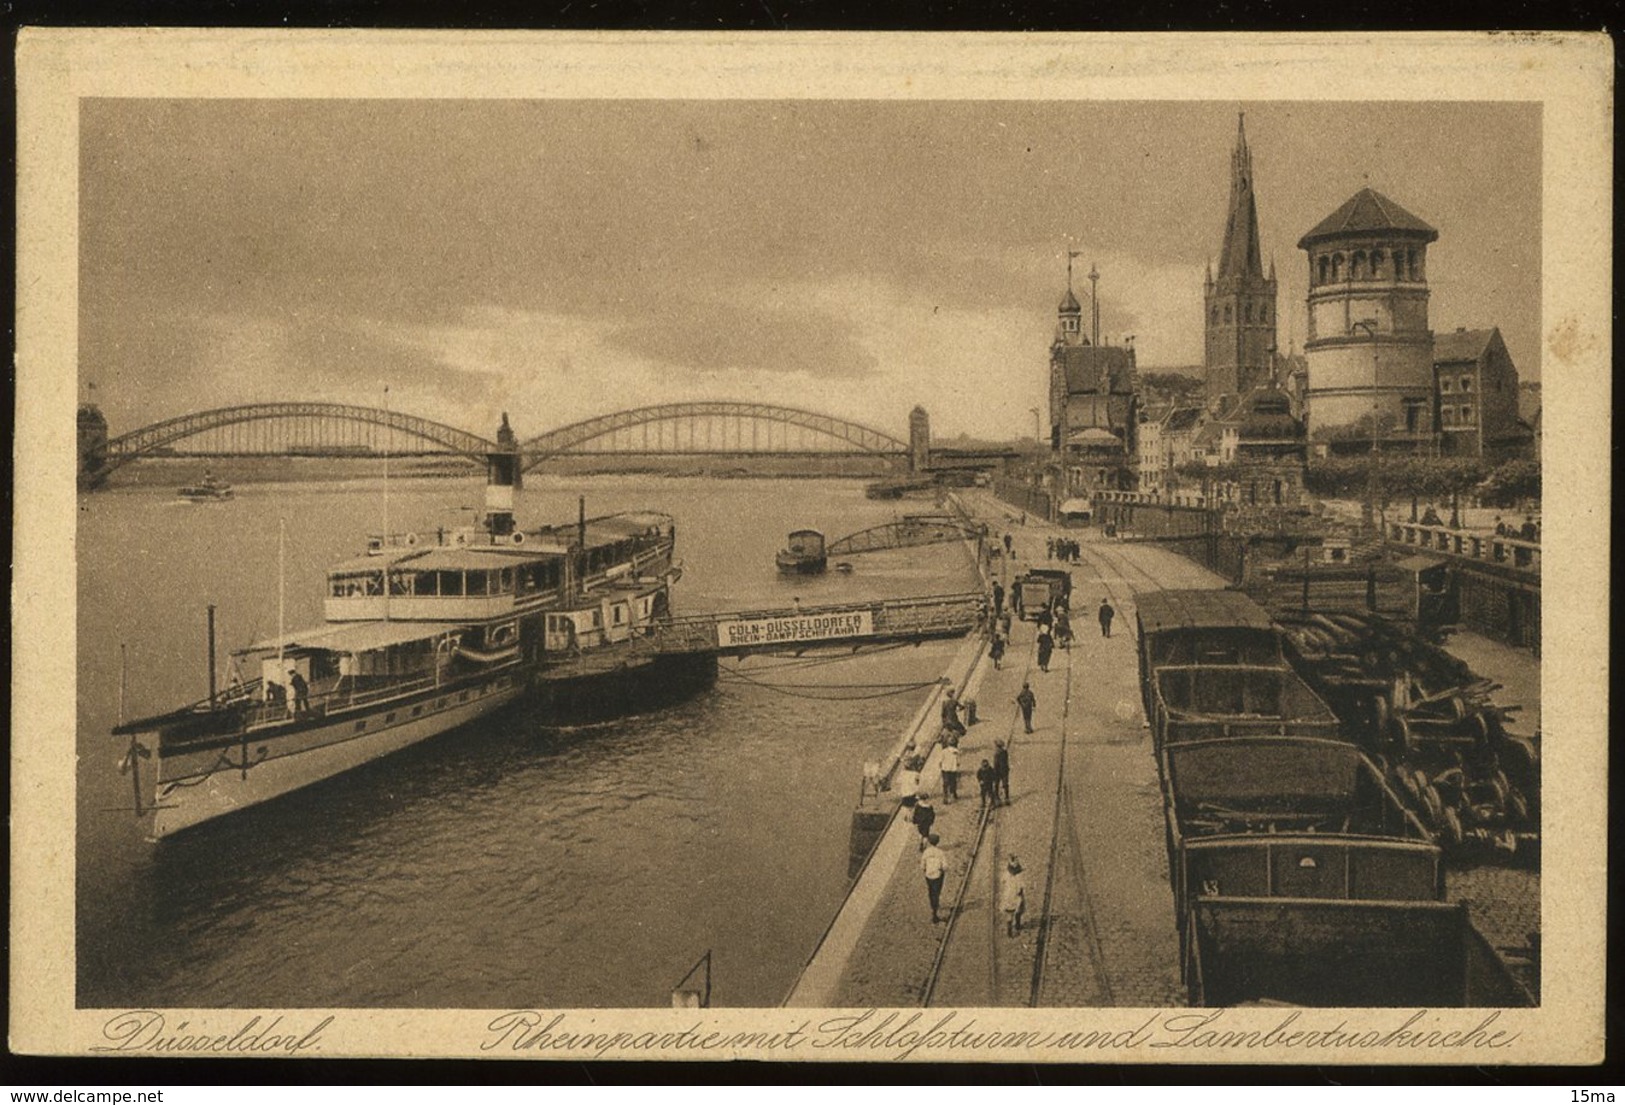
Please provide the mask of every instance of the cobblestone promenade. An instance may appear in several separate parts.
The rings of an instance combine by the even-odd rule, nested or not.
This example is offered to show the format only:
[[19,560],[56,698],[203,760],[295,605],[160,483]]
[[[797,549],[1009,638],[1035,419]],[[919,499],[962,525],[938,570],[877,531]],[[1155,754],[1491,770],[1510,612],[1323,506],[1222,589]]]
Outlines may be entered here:
[[[1074,646],[1055,653],[1048,673],[1036,668],[1034,624],[1018,620],[1000,670],[985,655],[966,689],[980,716],[961,742],[960,801],[946,802],[934,756],[921,777],[937,809],[935,827],[949,860],[942,912],[952,911],[952,932],[928,1003],[935,1006],[1169,1007],[1185,1004],[1165,846],[1165,826],[1156,766],[1140,703],[1134,635],[1134,596],[1141,588],[1222,586],[1222,580],[1183,557],[1151,545],[1108,541],[1093,529],[1065,531],[1029,520],[984,492],[971,492],[964,501],[993,531],[995,541],[1009,531],[1015,543],[1015,561],[994,561],[1005,579],[1030,567],[1057,567],[1045,558],[1045,539],[1063,534],[1082,542],[1083,563],[1071,566]],[[867,873],[886,882],[836,985],[832,1004],[843,1006],[917,1006],[923,1002],[945,927],[933,923],[912,837],[889,870]],[[1529,870],[1485,867],[1450,871],[1448,896],[1471,903],[1472,916],[1494,945],[1521,946],[1539,927],[1539,875]],[[1012,750],[1011,804],[990,811],[981,850],[972,864],[980,828],[975,771],[983,759],[991,760],[999,738]],[[1028,905],[1024,932],[1010,938],[999,904],[999,877],[1013,853],[1025,872]],[[1497,656],[1495,679],[1514,678],[1521,693],[1539,684],[1517,657]],[[1025,734],[1015,700],[1023,681],[1030,681],[1037,700],[1033,734]],[[1103,637],[1094,613],[1106,597],[1117,611],[1111,638]],[[1048,926],[1042,971],[1037,962],[1046,904]]]

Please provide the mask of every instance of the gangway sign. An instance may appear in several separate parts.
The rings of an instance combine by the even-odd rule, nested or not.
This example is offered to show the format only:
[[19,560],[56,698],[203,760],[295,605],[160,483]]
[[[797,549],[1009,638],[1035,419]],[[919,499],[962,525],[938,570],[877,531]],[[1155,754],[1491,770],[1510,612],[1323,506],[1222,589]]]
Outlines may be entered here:
[[724,648],[758,645],[810,642],[867,637],[874,634],[873,613],[868,609],[814,612],[728,620],[719,620],[716,624],[718,646]]

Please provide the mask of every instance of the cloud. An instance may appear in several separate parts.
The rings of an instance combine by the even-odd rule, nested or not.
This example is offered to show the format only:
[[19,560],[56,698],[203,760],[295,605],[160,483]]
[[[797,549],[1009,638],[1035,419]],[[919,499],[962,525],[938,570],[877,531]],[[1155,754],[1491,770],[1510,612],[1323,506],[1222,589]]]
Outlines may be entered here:
[[637,307],[639,321],[615,328],[608,340],[619,349],[649,358],[691,376],[741,372],[773,375],[803,373],[845,383],[873,377],[879,368],[877,357],[854,336],[854,320],[808,302],[800,291],[779,287],[734,291],[726,297],[668,296]]

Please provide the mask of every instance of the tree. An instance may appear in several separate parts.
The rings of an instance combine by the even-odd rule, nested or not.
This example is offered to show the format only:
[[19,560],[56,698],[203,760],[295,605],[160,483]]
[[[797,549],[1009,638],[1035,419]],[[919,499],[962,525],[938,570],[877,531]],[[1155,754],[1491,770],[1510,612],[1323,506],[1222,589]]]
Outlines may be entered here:
[[1490,471],[1474,489],[1478,497],[1486,506],[1503,507],[1512,507],[1525,500],[1540,498],[1542,489],[1541,463],[1537,460],[1515,459],[1503,463]]
[[1176,372],[1160,371],[1146,371],[1138,374],[1142,391],[1164,395],[1174,402],[1184,402],[1200,395],[1205,385],[1201,379]]
[[[1317,443],[1363,443],[1369,448],[1373,437],[1373,415],[1367,412],[1350,424],[1319,426],[1311,433],[1310,439]],[[1395,416],[1388,412],[1381,412],[1376,419],[1379,437],[1386,438],[1393,430],[1397,423]]]
[[1363,495],[1368,485],[1370,469],[1370,460],[1336,457],[1310,460],[1306,470],[1304,484],[1306,490],[1315,495],[1327,498],[1357,497]]

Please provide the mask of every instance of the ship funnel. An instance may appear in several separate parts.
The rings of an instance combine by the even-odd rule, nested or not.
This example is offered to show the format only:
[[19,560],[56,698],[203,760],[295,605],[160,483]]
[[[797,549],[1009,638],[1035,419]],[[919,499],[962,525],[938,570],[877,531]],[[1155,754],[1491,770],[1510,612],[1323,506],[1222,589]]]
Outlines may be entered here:
[[497,440],[499,450],[487,454],[488,476],[485,498],[485,520],[488,531],[493,537],[507,537],[515,532],[514,511],[514,497],[516,489],[520,486],[522,457],[516,437],[509,426],[506,412],[504,412]]

